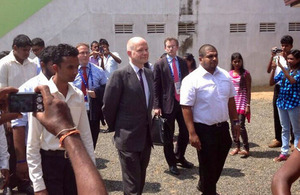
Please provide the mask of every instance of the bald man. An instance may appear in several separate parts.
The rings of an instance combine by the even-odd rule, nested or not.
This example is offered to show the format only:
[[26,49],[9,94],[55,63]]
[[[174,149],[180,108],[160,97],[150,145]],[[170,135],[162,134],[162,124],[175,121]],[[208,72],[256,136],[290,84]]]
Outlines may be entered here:
[[152,143],[150,135],[151,120],[152,118],[151,113],[153,101],[153,76],[150,69],[144,68],[144,64],[148,61],[149,54],[147,41],[140,37],[132,37],[127,44],[127,52],[129,59],[129,65],[115,71],[107,83],[104,95],[104,99],[103,112],[109,128],[115,131],[114,139],[116,148],[118,149],[120,164],[121,164],[124,194],[142,194],[143,188],[145,183],[146,169],[148,165],[150,157]]

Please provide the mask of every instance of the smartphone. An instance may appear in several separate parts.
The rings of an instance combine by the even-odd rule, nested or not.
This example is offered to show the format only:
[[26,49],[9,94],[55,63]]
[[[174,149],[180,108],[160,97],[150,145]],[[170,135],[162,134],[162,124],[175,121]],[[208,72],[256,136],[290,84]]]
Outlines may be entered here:
[[21,93],[13,93],[9,94],[8,100],[9,102],[9,112],[40,112],[44,111],[43,99],[41,94],[40,93],[28,92],[30,93],[25,93],[19,92]]

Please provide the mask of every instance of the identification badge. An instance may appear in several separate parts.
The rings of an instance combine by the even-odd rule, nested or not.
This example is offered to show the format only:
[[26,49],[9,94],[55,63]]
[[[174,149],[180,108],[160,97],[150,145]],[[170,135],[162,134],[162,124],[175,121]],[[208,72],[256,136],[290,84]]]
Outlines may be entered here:
[[176,94],[180,94],[180,92],[181,82],[179,81],[180,82],[175,82],[174,84],[176,92]]

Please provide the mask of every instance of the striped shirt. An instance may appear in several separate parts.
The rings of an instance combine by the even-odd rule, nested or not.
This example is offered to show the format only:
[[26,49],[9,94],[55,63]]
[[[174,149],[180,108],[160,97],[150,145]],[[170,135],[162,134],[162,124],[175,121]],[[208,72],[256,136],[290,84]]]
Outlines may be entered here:
[[[236,90],[236,94],[234,97],[236,105],[237,113],[240,114],[245,114],[245,112],[248,100],[247,99],[247,95],[246,82],[244,88],[240,88],[240,84],[241,76],[238,74],[234,74],[234,72],[232,69],[229,73],[230,76],[234,86],[235,92]],[[246,69],[244,73],[245,78],[247,74],[250,74]],[[247,117],[248,119],[248,116]],[[250,119],[250,116],[249,117]],[[249,119],[248,120],[249,122]]]

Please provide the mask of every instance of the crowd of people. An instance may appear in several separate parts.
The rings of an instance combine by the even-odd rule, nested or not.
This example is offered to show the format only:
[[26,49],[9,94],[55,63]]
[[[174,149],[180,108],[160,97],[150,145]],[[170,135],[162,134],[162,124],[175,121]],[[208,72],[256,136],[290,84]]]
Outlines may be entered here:
[[[171,37],[166,38],[163,44],[165,52],[154,65],[149,62],[149,50],[147,41],[141,37],[133,37],[127,41],[127,54],[129,58],[127,65],[119,66],[122,61],[118,53],[109,51],[109,42],[102,38],[89,44],[80,42],[74,47],[67,44],[59,44],[55,46],[46,46],[41,38],[32,39],[22,34],[14,37],[11,52],[1,51],[0,70],[0,108],[2,112],[0,120],[0,167],[4,180],[4,194],[11,194],[13,188],[17,187],[19,192],[30,194],[106,194],[105,184],[95,166],[95,150],[100,130],[100,123],[107,126],[106,132],[114,132],[114,144],[118,152],[122,172],[123,188],[124,194],[142,194],[146,178],[146,172],[153,146],[151,138],[152,114],[165,117],[163,151],[171,175],[180,175],[177,165],[190,170],[194,165],[185,158],[185,152],[189,142],[197,151],[199,166],[199,179],[196,188],[206,195],[217,194],[217,184],[223,169],[228,153],[246,158],[251,155],[245,122],[250,122],[251,86],[251,73],[245,69],[242,55],[236,52],[231,55],[231,70],[227,71],[218,66],[218,52],[215,46],[208,44],[202,45],[199,49],[199,64],[198,68],[193,54],[187,52],[182,59],[177,54],[179,44],[178,39]],[[289,191],[292,182],[300,175],[300,166],[297,161],[300,157],[299,141],[300,135],[300,50],[292,50],[293,40],[291,36],[286,35],[281,38],[281,49],[273,48],[267,71],[270,73],[270,85],[274,85],[274,110],[275,138],[268,147],[281,147],[281,153],[274,161],[289,161],[274,175],[271,192],[280,194],[285,190]],[[17,92],[40,92],[43,96],[44,112],[12,113],[7,112],[7,94]],[[296,149],[289,159],[289,132],[293,133],[292,143]],[[176,120],[179,132],[176,144],[173,144]],[[33,59],[29,58],[30,50],[37,56]],[[229,152],[233,139],[235,148]],[[287,164],[299,167],[292,170]],[[243,149],[241,149],[240,136],[242,139]]]

